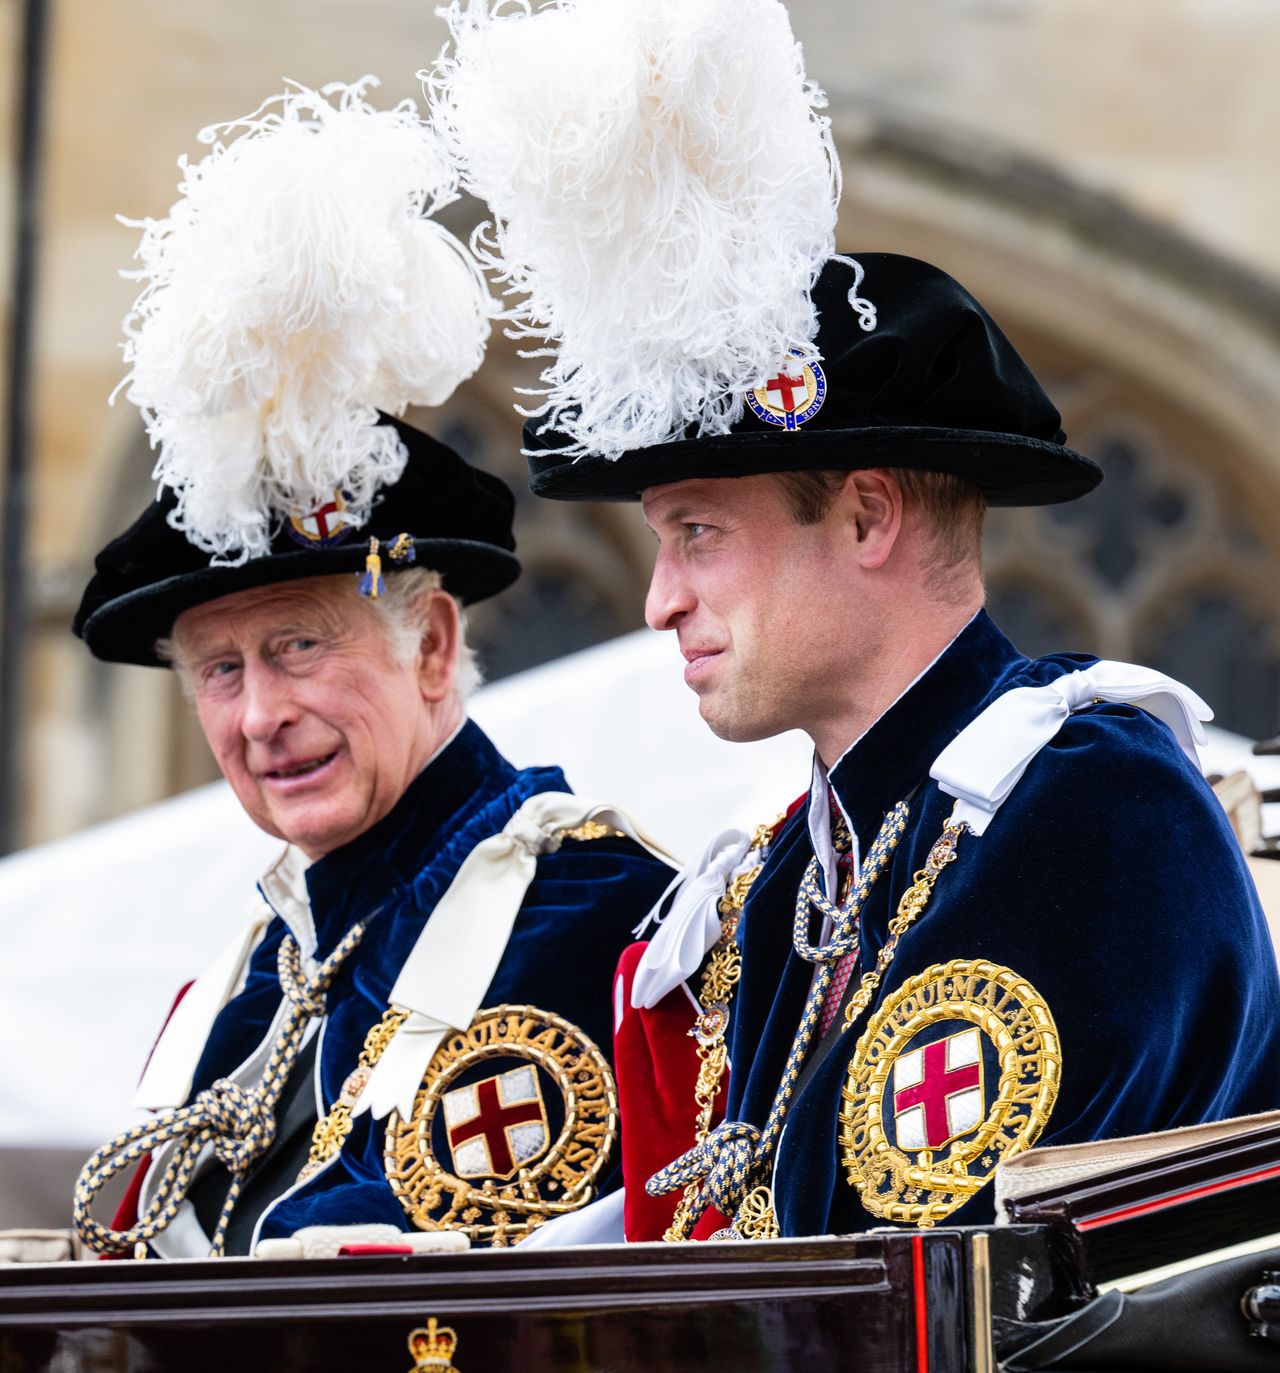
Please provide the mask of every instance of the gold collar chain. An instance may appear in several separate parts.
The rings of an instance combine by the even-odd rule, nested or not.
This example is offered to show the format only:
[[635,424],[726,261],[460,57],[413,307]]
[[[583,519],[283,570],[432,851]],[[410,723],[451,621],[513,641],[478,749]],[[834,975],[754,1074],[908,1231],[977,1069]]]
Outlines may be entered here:
[[[704,1008],[690,1033],[698,1042],[699,1072],[695,1090],[695,1147],[708,1139],[714,1106],[727,1066],[726,1036],[732,995],[741,975],[741,959],[735,934],[748,891],[762,869],[760,865],[737,878],[718,906],[723,919],[722,936],[713,948],[701,982],[700,1003]],[[869,1005],[896,953],[900,938],[925,910],[941,872],[956,859],[957,842],[967,825],[950,817],[890,919],[888,938],[845,1009],[841,1034],[852,1028]],[[779,1231],[771,1187],[759,1185],[747,1193],[729,1229],[717,1237],[749,1239],[778,1237]],[[700,1193],[700,1181],[686,1186],[663,1239],[674,1243],[690,1239],[691,1214]]]
[[[760,861],[737,875],[728,885],[716,908],[721,918],[721,935],[712,949],[701,979],[698,1002],[702,1009],[689,1033],[695,1040],[699,1066],[694,1095],[696,1108],[694,1145],[704,1143],[711,1129],[714,1105],[720,1094],[728,1064],[726,1039],[732,1000],[741,973],[741,954],[736,935],[745,901],[762,868],[772,837],[785,817],[780,814],[773,822],[756,827],[748,853]],[[699,1184],[691,1183],[683,1192],[663,1239],[675,1243],[687,1239],[692,1228],[690,1211],[699,1194]]]
[[912,885],[901,898],[895,915],[889,922],[889,936],[879,953],[874,968],[863,975],[860,986],[845,1008],[842,1034],[850,1029],[870,1003],[884,973],[893,961],[899,940],[908,927],[923,913],[939,876],[945,867],[956,860],[956,846],[960,836],[968,826],[962,821],[957,821],[952,817],[945,822],[943,832],[929,852],[924,867],[914,874]]

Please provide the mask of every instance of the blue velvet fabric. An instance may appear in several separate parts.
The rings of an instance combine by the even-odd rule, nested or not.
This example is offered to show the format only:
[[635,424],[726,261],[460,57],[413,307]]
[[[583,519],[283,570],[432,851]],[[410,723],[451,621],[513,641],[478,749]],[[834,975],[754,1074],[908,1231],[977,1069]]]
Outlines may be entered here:
[[[359,838],[312,865],[305,876],[322,960],[357,920],[371,918],[368,931],[331,986],[319,1057],[319,1091],[327,1110],[355,1066],[366,1035],[386,1011],[391,987],[431,912],[476,844],[498,832],[523,802],[534,793],[570,790],[558,768],[514,769],[477,726],[470,721],[416,780],[390,814]],[[670,868],[627,839],[568,841],[540,859],[484,1004],[530,1004],[561,1017],[580,1029],[611,1059],[612,1036],[611,979],[618,957],[636,925],[670,881]],[[409,1230],[408,1218],[384,1179],[382,1157],[383,1123],[371,1125],[368,1113],[359,1117],[337,1163],[267,1211],[261,1230],[262,1237],[286,1236],[307,1225],[381,1221]],[[281,1002],[275,958],[286,927],[277,917],[253,955],[245,988],[218,1016],[196,1073],[194,1091],[232,1070],[261,1043]]]
[[[1063,1060],[1060,1092],[1039,1144],[1062,1144],[1158,1130],[1280,1107],[1280,987],[1272,945],[1245,865],[1223,810],[1164,725],[1132,706],[1096,705],[1075,713],[1037,757],[983,836],[963,835],[955,862],[942,872],[926,912],[905,933],[868,1012],[819,1059],[791,1104],[775,1164],[775,1199],[783,1235],[851,1232],[886,1223],[867,1213],[839,1163],[838,1116],[851,1056],[870,1014],[909,977],[952,959],[985,959],[1014,970],[1039,990],[1057,1023]],[[1093,660],[1070,654],[1030,661],[1016,651],[984,612],[977,616],[937,662],[835,766],[830,779],[866,853],[887,811],[906,798],[911,808],[906,833],[863,910],[860,961],[850,986],[875,963],[895,907],[939,835],[953,803],[927,775],[936,756],[993,698],[1014,687],[1042,684]],[[793,954],[791,933],[797,886],[812,853],[803,806],[783,830],[746,905],[740,930],[744,968],[733,1013],[729,1118],[764,1124],[811,982],[813,967]],[[955,1224],[991,1222],[993,1189],[988,1184],[953,1214]]]

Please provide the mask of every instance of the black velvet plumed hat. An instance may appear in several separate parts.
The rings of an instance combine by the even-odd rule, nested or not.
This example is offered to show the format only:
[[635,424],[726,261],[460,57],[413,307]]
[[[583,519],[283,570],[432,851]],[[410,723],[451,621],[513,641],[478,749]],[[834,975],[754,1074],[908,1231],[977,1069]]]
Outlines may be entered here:
[[198,162],[184,160],[178,198],[165,219],[144,219],[132,277],[143,286],[125,323],[123,395],[139,408],[156,456],[157,498],[131,528],[101,551],[72,628],[105,660],[160,666],[156,646],[186,609],[233,593],[301,578],[351,572],[353,595],[381,596],[388,577],[412,563],[440,572],[445,589],[467,603],[493,595],[516,579],[511,491],[442,444],[397,419],[412,406],[439,406],[481,365],[495,307],[475,258],[432,215],[457,196],[457,171],[410,101],[379,110],[366,98],[375,78],[313,89],[294,82],[247,117],[201,131],[209,152]]
[[156,653],[156,641],[168,635],[181,612],[232,593],[291,580],[345,573],[352,574],[352,595],[369,558],[371,538],[377,540],[388,575],[408,562],[441,572],[444,589],[467,605],[494,595],[508,587],[520,573],[512,531],[513,495],[501,479],[471,466],[444,444],[400,421],[384,416],[409,452],[403,476],[380,491],[368,520],[360,526],[347,522],[340,491],[308,516],[282,520],[267,554],[237,564],[216,564],[168,522],[176,500],[167,488],[126,532],[101,549],[72,627],[99,659],[149,666],[165,666]]
[[767,472],[894,467],[950,473],[976,483],[992,506],[1040,505],[1072,500],[1095,488],[1103,473],[1092,460],[1066,447],[1059,414],[1009,340],[973,296],[942,270],[921,261],[895,254],[869,253],[857,257],[865,273],[855,292],[875,306],[875,327],[867,330],[850,302],[856,274],[840,257],[827,261],[811,294],[819,319],[814,367],[796,361],[759,380],[739,421],[725,434],[699,436],[692,430],[678,440],[627,452],[615,460],[590,455],[572,459],[563,452],[567,441],[543,419],[529,420],[524,431],[533,492],[555,499],[634,500],[648,487],[693,478],[735,477]]

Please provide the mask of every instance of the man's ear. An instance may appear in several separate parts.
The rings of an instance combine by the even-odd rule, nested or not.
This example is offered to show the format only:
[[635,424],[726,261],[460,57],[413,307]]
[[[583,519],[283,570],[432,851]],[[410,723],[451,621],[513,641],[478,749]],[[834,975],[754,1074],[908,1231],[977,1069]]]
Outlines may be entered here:
[[900,536],[903,514],[903,497],[901,487],[895,476],[885,469],[867,469],[848,472],[836,502],[854,538],[854,556],[859,565],[868,569],[880,568],[887,561]]
[[434,589],[426,594],[422,617],[423,630],[419,648],[418,671],[420,689],[425,702],[439,702],[448,698],[455,689],[460,635],[460,619],[457,604],[444,590]]

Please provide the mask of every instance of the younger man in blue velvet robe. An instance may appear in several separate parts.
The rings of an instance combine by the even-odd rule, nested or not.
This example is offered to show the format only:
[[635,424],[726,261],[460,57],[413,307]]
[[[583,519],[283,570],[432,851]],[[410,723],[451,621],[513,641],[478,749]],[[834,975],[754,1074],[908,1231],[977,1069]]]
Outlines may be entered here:
[[[639,1200],[665,1196],[672,1239],[733,1223],[737,1235],[812,1234],[882,1224],[989,1220],[992,1175],[1000,1159],[1032,1145],[1151,1130],[1280,1106],[1280,993],[1274,956],[1242,858],[1194,759],[1204,705],[1188,690],[1140,668],[1067,657],[1028,662],[985,616],[979,551],[983,507],[1070,501],[1097,484],[1098,467],[1066,447],[1058,413],[993,319],[945,272],[905,256],[835,253],[841,172],[822,93],[809,81],[783,5],[685,6],[549,7],[533,14],[482,1],[449,11],[455,45],[432,73],[433,114],[462,159],[464,185],[493,206],[495,223],[477,239],[509,288],[516,330],[541,344],[543,406],[524,431],[534,492],[555,499],[640,500],[659,547],[646,612],[653,628],[675,631],[702,717],[721,738],[749,741],[799,727],[816,747],[811,792],[783,827],[713,855],[715,882],[689,882],[645,952],[628,954],[618,1043],[630,1236],[663,1233]],[[703,1002],[691,1043],[682,978]],[[727,1069],[727,1117],[711,1128]]]
[[[729,1060],[726,1120],[697,1142],[694,1103],[662,1113],[678,1076],[676,1040],[636,1021],[671,1016],[683,992],[659,996],[683,972],[698,992],[698,964],[674,970],[667,955],[681,936],[673,926],[627,967],[631,1006],[618,1031],[630,1238],[708,1236],[730,1223],[743,1235],[841,1233],[886,1223],[990,1222],[992,1175],[1000,1159],[1032,1146],[1135,1134],[1271,1109],[1280,1104],[1280,993],[1274,952],[1238,844],[1195,759],[1206,707],[1188,690],[1144,669],[1071,655],[1026,660],[982,610],[980,534],[984,504],[1043,503],[1083,495],[1100,477],[1090,461],[1063,447],[1057,414],[1011,346],[974,299],[941,271],[910,259],[868,253],[856,289],[877,308],[875,331],[857,330],[846,298],[855,284],[849,265],[833,260],[816,283],[818,361],[789,369],[794,385],[826,396],[802,428],[771,432],[753,409],[729,435],[566,464],[547,435],[527,431],[535,491],[555,497],[639,497],[660,545],[646,610],[651,627],[676,631],[702,716],[721,737],[745,741],[800,727],[815,741],[813,786],[801,806],[738,866],[752,884],[733,937],[742,975],[727,1007],[703,1007],[703,1040],[724,1036]],[[762,381],[754,399],[783,413],[788,398]],[[671,1165],[648,1178],[664,1144]]]

